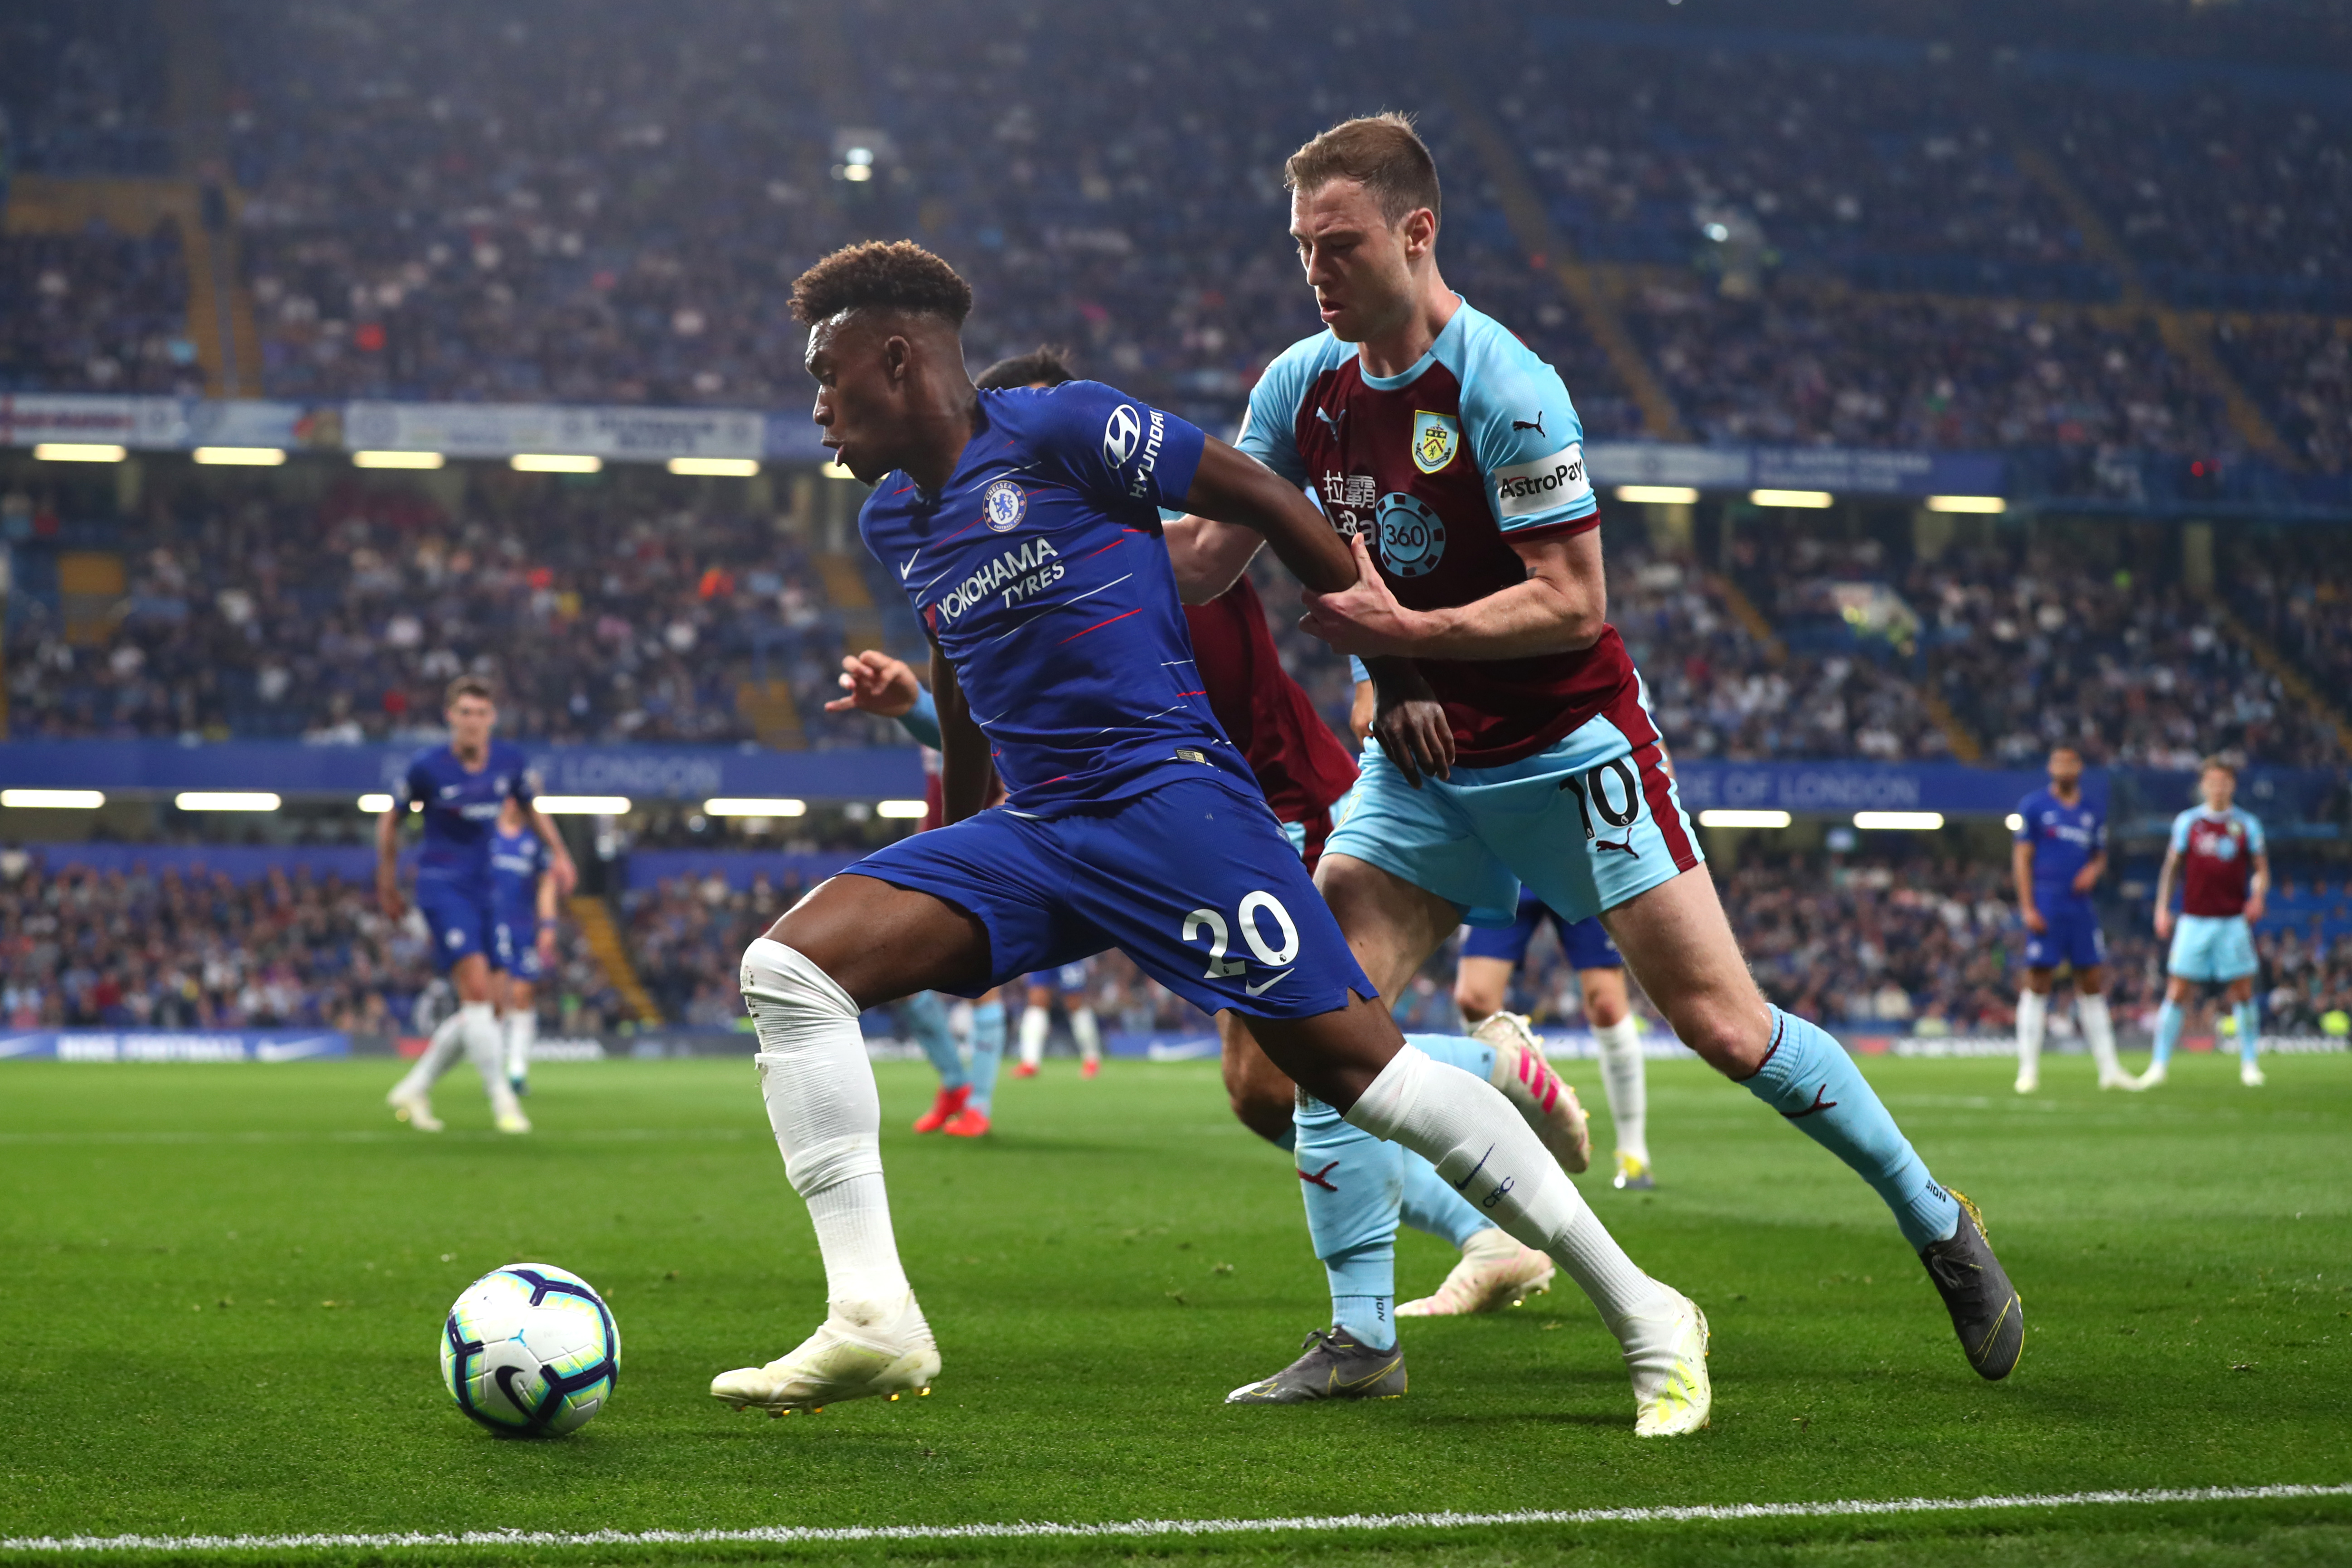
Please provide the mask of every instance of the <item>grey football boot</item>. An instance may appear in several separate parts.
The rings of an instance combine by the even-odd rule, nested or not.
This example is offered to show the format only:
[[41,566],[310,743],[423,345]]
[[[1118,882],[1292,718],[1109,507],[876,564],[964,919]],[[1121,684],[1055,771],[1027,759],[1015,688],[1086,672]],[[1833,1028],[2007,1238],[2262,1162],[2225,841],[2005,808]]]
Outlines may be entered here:
[[2021,1355],[2023,1330],[2022,1302],[1984,1235],[1979,1210],[1967,1196],[1952,1192],[1962,1212],[1954,1237],[1921,1249],[1920,1257],[1947,1307],[1969,1364],[1984,1379],[1996,1382],[2009,1374]]
[[1226,1396],[1226,1403],[1252,1405],[1284,1405],[1328,1400],[1382,1399],[1402,1397],[1407,1391],[1407,1375],[1401,1347],[1374,1351],[1343,1330],[1312,1330],[1302,1342],[1307,1352],[1275,1375],[1237,1388]]

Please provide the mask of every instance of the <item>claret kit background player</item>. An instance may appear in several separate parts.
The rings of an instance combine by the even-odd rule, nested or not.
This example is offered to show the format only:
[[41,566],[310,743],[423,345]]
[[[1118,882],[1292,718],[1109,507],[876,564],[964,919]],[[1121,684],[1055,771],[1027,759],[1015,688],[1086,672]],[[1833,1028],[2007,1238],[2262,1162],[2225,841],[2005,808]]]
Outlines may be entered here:
[[[1507,1099],[1405,1044],[1197,685],[1160,514],[1163,505],[1256,531],[1303,582],[1334,594],[1356,581],[1360,567],[1293,484],[1187,424],[1096,383],[982,393],[971,385],[960,341],[971,289],[936,256],[903,242],[853,246],[817,263],[793,287],[826,447],[874,491],[860,515],[861,537],[901,582],[933,641],[931,687],[941,720],[947,826],[898,840],[819,887],[745,951],[740,983],[757,1033],[763,1096],[791,1182],[807,1202],[826,1270],[829,1310],[819,1331],[782,1358],[719,1375],[710,1392],[731,1405],[783,1411],[926,1385],[940,1359],[897,1253],[879,1157],[878,1098],[857,1025],[859,1010],[929,987],[970,994],[1117,944],[1157,981],[1209,1012],[1242,1012],[1266,1054],[1304,1090],[1372,1131],[1412,1146],[1507,1230],[1546,1251],[1600,1304],[1633,1373],[1639,1433],[1666,1436],[1703,1426],[1711,1402],[1698,1309],[1628,1260]],[[1006,786],[1004,805],[982,810],[994,776]]]
[[[2252,924],[2262,918],[2271,879],[2264,837],[2260,821],[2234,805],[2235,768],[2217,755],[2201,763],[2200,785],[2203,804],[2179,814],[2175,820],[2156,896],[2155,929],[2159,939],[2169,940],[2167,992],[2159,1012],[2151,1063],[2139,1080],[2142,1088],[2162,1083],[2186,1021],[2186,1012],[2203,985],[2222,985],[2237,1027],[2242,1084],[2253,1089],[2265,1083],[2259,1063],[2259,1006],[2252,991],[2259,963],[2252,939]],[[2177,916],[2170,902],[2176,872],[2180,876],[2181,907]]]
[[415,901],[428,929],[435,964],[457,990],[460,1005],[436,1030],[423,1057],[386,1097],[397,1116],[421,1131],[440,1131],[429,1101],[429,1090],[462,1050],[481,1076],[499,1131],[530,1131],[507,1071],[493,965],[498,919],[491,855],[497,826],[507,802],[513,801],[546,847],[557,890],[568,889],[575,879],[572,863],[553,824],[531,805],[537,788],[520,748],[492,739],[498,714],[488,684],[478,677],[464,676],[449,683],[444,708],[451,741],[417,752],[404,773],[376,829],[378,903],[387,918],[397,921],[406,912],[396,875],[399,835],[414,803],[422,820],[424,844],[415,872]]
[[2071,965],[2077,1022],[2094,1058],[2100,1089],[2137,1089],[2141,1083],[2120,1066],[2105,988],[2105,945],[2090,895],[2106,867],[2105,808],[2083,795],[2083,758],[2073,747],[2054,748],[2048,760],[2049,785],[2021,800],[2014,836],[2013,868],[2021,919],[2027,929],[2026,973],[2017,1012],[2018,1094],[2032,1093],[2040,1087],[2040,1061],[2049,1004],[2060,964]]
[[[1309,586],[1306,628],[1367,663],[1379,692],[1375,738],[1328,845],[1316,879],[1381,994],[1391,998],[1458,923],[1508,924],[1523,885],[1567,916],[1601,915],[1641,984],[1685,1043],[1844,1161],[1880,1194],[1943,1297],[1970,1365],[1987,1379],[2007,1375],[2022,1347],[2021,1307],[1969,1206],[1936,1182],[1843,1048],[1824,1030],[1769,1005],[1750,978],[1676,796],[1637,673],[1608,620],[1597,511],[1575,411],[1557,374],[1507,331],[1445,287],[1436,262],[1441,194],[1433,161],[1405,117],[1351,120],[1312,140],[1287,162],[1292,237],[1328,330],[1276,357],[1255,389],[1240,445],[1293,483],[1312,488],[1357,560],[1357,582],[1336,594]],[[1258,542],[1239,530],[1205,521],[1185,525],[1202,558],[1238,574]]]

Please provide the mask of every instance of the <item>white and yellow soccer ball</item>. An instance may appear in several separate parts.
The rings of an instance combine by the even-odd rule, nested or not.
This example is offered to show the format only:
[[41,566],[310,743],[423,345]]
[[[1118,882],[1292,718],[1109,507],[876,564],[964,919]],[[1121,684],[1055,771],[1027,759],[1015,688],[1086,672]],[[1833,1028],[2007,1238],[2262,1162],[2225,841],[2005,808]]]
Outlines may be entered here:
[[494,1431],[511,1435],[560,1436],[580,1429],[604,1405],[617,1379],[621,1342],[611,1310],[587,1281],[562,1268],[538,1263],[517,1263],[496,1270],[471,1283],[449,1310],[439,1351],[445,1385],[464,1414]]

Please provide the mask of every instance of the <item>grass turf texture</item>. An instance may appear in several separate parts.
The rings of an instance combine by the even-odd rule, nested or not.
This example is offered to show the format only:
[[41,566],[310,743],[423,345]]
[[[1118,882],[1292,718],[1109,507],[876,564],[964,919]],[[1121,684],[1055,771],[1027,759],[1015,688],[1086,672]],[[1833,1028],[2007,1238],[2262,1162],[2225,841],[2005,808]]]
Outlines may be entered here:
[[[1662,1189],[1637,1196],[1582,1184],[1636,1259],[1704,1304],[1714,1326],[1715,1426],[1687,1440],[1637,1442],[1616,1349],[1570,1286],[1498,1318],[1406,1323],[1412,1394],[1380,1405],[1234,1410],[1223,1394],[1286,1361],[1324,1305],[1287,1160],[1232,1122],[1212,1065],[1112,1065],[1088,1084],[1066,1062],[1000,1089],[997,1134],[976,1144],[907,1133],[931,1085],[918,1064],[879,1069],[898,1233],[946,1359],[933,1396],[772,1420],[726,1411],[704,1393],[713,1372],[781,1354],[818,1321],[823,1281],[804,1212],[784,1182],[747,1062],[551,1065],[535,1075],[534,1137],[496,1139],[469,1073],[446,1080],[439,1138],[396,1127],[381,1105],[391,1066],[362,1062],[241,1068],[0,1064],[0,1536],[763,1527],[1217,1518],[1962,1496],[2352,1480],[2351,1058],[2271,1058],[2267,1090],[2239,1089],[2231,1059],[2188,1058],[2148,1096],[2097,1095],[2084,1063],[2055,1059],[2041,1097],[2010,1095],[2007,1063],[1873,1060],[1867,1069],[1938,1173],[1975,1196],[2029,1306],[2023,1365],[2000,1386],[1969,1374],[1923,1272],[1866,1188],[1742,1092],[1690,1064],[1653,1067],[1652,1122]],[[1883,1563],[2352,1562],[2352,1499],[1917,1517],[1163,1541],[439,1551],[436,1558],[547,1560],[1282,1561]],[[607,1293],[625,1336],[624,1374],[611,1407],[570,1440],[500,1441],[463,1420],[439,1387],[435,1354],[442,1313],[475,1275],[522,1258],[572,1268]],[[1399,1263],[1406,1294],[1434,1287],[1451,1253],[1408,1232]],[[1591,1063],[1569,1065],[1589,1105],[1603,1103]]]

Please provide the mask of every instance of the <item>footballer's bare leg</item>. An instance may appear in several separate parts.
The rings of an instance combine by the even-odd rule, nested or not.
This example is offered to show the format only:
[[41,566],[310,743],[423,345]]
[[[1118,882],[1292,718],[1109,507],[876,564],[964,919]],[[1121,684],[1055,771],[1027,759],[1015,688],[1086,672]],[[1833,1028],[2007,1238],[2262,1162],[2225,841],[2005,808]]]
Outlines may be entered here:
[[1294,1133],[1295,1084],[1270,1061],[1240,1016],[1226,1010],[1216,1016],[1221,1049],[1221,1072],[1234,1114],[1250,1131],[1279,1147],[1290,1148]]
[[1636,895],[1601,916],[1633,973],[1685,1043],[1710,1065],[1741,1084],[1854,1170],[1885,1201],[1940,1290],[1972,1369],[1990,1380],[2007,1375],[2022,1350],[2022,1306],[1989,1244],[1971,1204],[1938,1184],[1843,1047],[1820,1027],[1772,1006],[1759,992],[1741,958],[1707,871],[1703,864]]
[[749,946],[742,958],[741,990],[755,1024],[762,1098],[793,1186],[807,1204],[826,1272],[828,1314],[816,1332],[783,1357],[714,1378],[711,1394],[737,1408],[760,1407],[779,1415],[846,1399],[926,1390],[940,1366],[935,1341],[913,1296],[896,1247],[878,1147],[879,1100],[857,1022],[861,1009],[929,988],[973,989],[986,978],[990,942],[978,919],[940,900],[866,877],[843,874],[821,885]]

